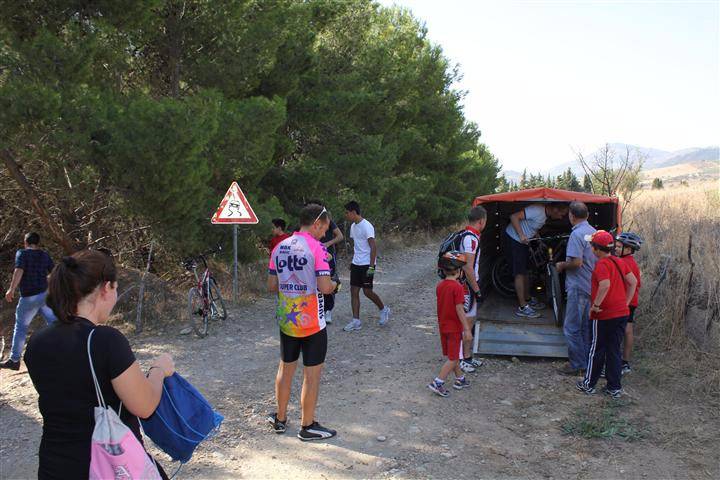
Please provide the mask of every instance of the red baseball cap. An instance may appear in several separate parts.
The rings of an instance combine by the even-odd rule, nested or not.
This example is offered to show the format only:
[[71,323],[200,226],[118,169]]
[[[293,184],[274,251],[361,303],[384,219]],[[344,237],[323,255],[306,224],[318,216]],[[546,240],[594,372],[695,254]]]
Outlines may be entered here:
[[599,230],[592,235],[586,235],[585,240],[590,242],[590,243],[602,248],[610,248],[614,247],[615,241],[614,237],[608,232],[604,230]]

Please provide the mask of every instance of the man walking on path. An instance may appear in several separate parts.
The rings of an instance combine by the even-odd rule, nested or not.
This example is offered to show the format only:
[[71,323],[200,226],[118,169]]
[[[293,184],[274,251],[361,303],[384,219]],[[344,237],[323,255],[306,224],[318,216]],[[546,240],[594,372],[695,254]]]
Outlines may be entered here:
[[377,254],[374,227],[370,222],[362,217],[359,204],[354,200],[345,205],[346,213],[346,219],[352,222],[349,235],[353,239],[354,253],[350,271],[351,299],[353,319],[343,329],[348,332],[362,329],[362,324],[360,317],[360,300],[359,293],[361,288],[365,296],[371,300],[380,310],[380,316],[379,325],[384,326],[390,318],[390,308],[384,305],[381,299],[373,290],[373,283]]
[[565,284],[567,295],[567,304],[563,328],[568,346],[569,363],[561,369],[560,373],[568,375],[580,375],[582,371],[586,369],[590,345],[591,336],[589,316],[590,310],[591,279],[597,258],[593,253],[591,245],[585,238],[591,237],[596,231],[587,221],[589,213],[586,205],[581,202],[571,202],[569,210],[569,220],[573,226],[566,250],[566,261],[558,262],[556,266],[558,272],[566,272]]
[[275,384],[277,411],[266,418],[276,433],[285,433],[287,426],[287,407],[290,397],[292,382],[299,357],[302,352],[304,379],[301,394],[302,420],[298,437],[304,441],[328,439],[336,435],[336,431],[322,426],[314,419],[319,390],[321,374],[327,351],[327,333],[324,315],[323,295],[335,291],[336,283],[331,280],[326,250],[319,241],[330,226],[330,216],[325,208],[315,204],[309,204],[300,213],[300,230],[281,242],[273,252],[269,263],[268,289],[278,294],[277,318],[280,330],[280,349],[281,357]]
[[10,356],[5,362],[0,363],[0,368],[7,368],[13,370],[19,370],[20,360],[25,342],[29,325],[39,311],[45,319],[48,325],[57,320],[52,310],[46,305],[46,299],[48,286],[47,277],[54,265],[48,253],[39,247],[40,238],[39,234],[32,232],[25,235],[24,244],[25,248],[17,251],[15,261],[15,267],[10,286],[5,295],[7,302],[13,303],[15,292],[19,285],[20,291],[20,297],[16,308],[14,332]]

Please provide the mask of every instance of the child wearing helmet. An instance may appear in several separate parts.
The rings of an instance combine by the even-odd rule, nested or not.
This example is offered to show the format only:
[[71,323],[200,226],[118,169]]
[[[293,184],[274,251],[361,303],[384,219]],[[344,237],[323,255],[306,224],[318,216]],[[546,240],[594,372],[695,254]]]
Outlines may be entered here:
[[637,287],[629,306],[630,311],[625,329],[624,345],[623,349],[621,374],[624,375],[632,371],[629,363],[634,341],[634,334],[633,327],[635,312],[638,305],[639,293],[641,285],[641,276],[639,267],[634,258],[634,253],[639,250],[643,242],[642,238],[637,234],[630,232],[623,232],[616,237],[615,246],[615,255],[626,264],[637,280]]
[[441,397],[447,397],[449,393],[444,384],[451,371],[456,377],[452,387],[459,390],[469,387],[469,383],[465,378],[459,366],[459,361],[462,356],[462,340],[471,336],[471,326],[464,309],[464,289],[459,280],[463,267],[466,263],[466,255],[458,251],[449,251],[442,255],[438,261],[438,267],[443,271],[445,278],[439,282],[436,289],[438,322],[443,355],[446,359],[438,375],[427,387]]
[[602,229],[587,238],[592,248],[593,254],[598,258],[591,277],[591,307],[590,311],[591,327],[591,344],[588,359],[588,366],[583,380],[576,382],[577,389],[589,395],[596,394],[595,386],[600,377],[601,371],[605,366],[607,384],[603,392],[614,398],[618,398],[622,395],[621,376],[621,344],[629,311],[629,305],[634,295],[637,280],[626,264],[612,256],[615,245],[615,237]]

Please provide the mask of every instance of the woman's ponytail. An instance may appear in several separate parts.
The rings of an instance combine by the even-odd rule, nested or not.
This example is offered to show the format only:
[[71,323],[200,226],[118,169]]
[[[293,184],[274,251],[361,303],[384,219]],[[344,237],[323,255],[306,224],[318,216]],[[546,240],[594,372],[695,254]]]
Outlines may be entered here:
[[72,323],[74,317],[77,313],[77,306],[82,299],[91,294],[101,283],[109,281],[116,282],[116,270],[111,256],[106,253],[95,250],[83,250],[72,255],[64,257],[60,263],[53,269],[49,279],[49,291],[47,299],[47,303],[61,322],[66,323]]

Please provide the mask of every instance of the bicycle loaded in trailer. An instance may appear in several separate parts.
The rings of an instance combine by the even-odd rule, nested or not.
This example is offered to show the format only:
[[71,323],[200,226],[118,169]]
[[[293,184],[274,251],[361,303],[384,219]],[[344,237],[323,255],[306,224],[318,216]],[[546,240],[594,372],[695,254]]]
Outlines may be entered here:
[[565,274],[557,271],[555,264],[566,259],[566,247],[572,227],[567,218],[559,221],[548,220],[536,237],[528,242],[530,257],[528,267],[531,295],[547,303],[547,308],[539,312],[542,316],[536,319],[517,317],[514,312],[518,309],[513,276],[504,247],[503,236],[512,214],[532,204],[544,204],[560,202],[567,204],[573,201],[582,201],[588,206],[589,214],[588,222],[597,229],[616,230],[621,226],[621,214],[617,198],[587,193],[545,188],[538,188],[483,196],[475,198],[472,206],[481,205],[488,211],[488,221],[481,238],[480,269],[480,287],[486,300],[478,309],[473,348],[474,353],[504,355],[553,357],[567,358],[567,347],[562,328],[566,306],[566,298],[564,282]]

